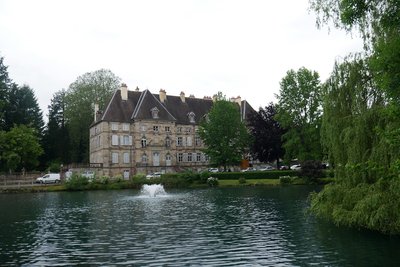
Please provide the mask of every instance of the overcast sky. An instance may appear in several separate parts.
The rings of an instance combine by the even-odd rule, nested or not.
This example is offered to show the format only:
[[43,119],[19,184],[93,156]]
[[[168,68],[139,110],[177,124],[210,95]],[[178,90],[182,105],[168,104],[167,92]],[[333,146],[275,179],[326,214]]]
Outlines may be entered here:
[[132,1],[42,0],[0,0],[0,56],[4,57],[11,78],[20,85],[27,84],[34,89],[42,110],[47,114],[47,108],[54,92],[67,87],[80,75],[103,68],[112,70],[132,90],[137,87],[158,93],[160,88],[166,89],[168,95],[178,95],[181,91],[198,97],[211,96],[221,90],[228,98],[239,95],[257,109],[275,100],[274,95],[279,93],[279,83],[289,69],[297,69],[303,66],[319,73],[323,82],[330,74],[335,60],[353,52],[362,51],[361,39],[336,30],[317,29],[315,25],[315,15],[308,11],[308,0],[281,0],[277,1],[233,0]]

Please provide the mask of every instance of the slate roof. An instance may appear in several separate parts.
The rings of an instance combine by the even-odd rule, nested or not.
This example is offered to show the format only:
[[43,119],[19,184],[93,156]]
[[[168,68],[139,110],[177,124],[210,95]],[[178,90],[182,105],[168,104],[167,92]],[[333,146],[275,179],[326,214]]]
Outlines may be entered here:
[[[191,97],[185,98],[185,102],[182,102],[180,96],[166,96],[166,99],[162,104],[158,94],[153,94],[148,90],[140,92],[138,91],[128,91],[128,100],[124,101],[121,98],[121,90],[116,90],[102,116],[98,121],[93,123],[96,124],[102,121],[124,122],[128,123],[135,120],[153,120],[151,109],[156,108],[159,110],[158,114],[159,118],[157,120],[173,121],[179,124],[191,124],[188,114],[192,111],[195,115],[195,123],[199,124],[201,120],[210,110],[213,104],[213,99],[202,99]],[[251,112],[255,112],[246,100],[242,101],[241,110],[242,118],[246,119]]]

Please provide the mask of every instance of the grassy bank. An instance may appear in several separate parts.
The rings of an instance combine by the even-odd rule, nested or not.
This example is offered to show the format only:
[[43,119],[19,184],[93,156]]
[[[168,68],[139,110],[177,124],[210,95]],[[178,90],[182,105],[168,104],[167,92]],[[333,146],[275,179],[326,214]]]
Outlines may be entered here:
[[[90,182],[85,178],[77,176],[66,183],[55,185],[46,185],[18,188],[4,188],[0,189],[0,193],[29,193],[46,192],[69,191],[103,190],[135,189],[139,189],[145,184],[163,184],[166,189],[175,188],[206,188],[212,185],[208,183],[208,178],[199,176],[198,174],[191,174],[187,175],[183,174],[172,174],[170,175],[164,175],[160,178],[151,179],[147,179],[143,176],[136,176],[129,180],[104,178],[95,180]],[[281,179],[245,179],[242,177],[238,179],[219,179],[211,186],[226,187],[259,186],[297,185],[303,185],[307,184],[307,180],[302,178],[292,177],[288,180],[285,181]],[[331,182],[331,178],[323,178],[319,180],[319,184],[325,184]]]

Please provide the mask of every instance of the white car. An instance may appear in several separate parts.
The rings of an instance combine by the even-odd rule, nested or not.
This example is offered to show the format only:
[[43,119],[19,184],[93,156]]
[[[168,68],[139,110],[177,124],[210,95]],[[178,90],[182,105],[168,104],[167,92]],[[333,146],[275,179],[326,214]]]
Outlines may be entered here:
[[271,166],[265,166],[267,167],[260,168],[259,171],[268,171],[275,170],[275,168]]
[[162,174],[161,172],[154,172],[156,173],[151,173],[147,175],[146,176],[147,179],[156,178],[160,178]]
[[39,176],[36,180],[36,183],[46,184],[51,183],[60,183],[60,174],[56,173],[50,173],[40,177]]
[[208,172],[214,173],[218,173],[219,171],[219,169],[217,168],[210,168],[209,167]]
[[301,170],[301,165],[299,164],[295,164],[297,165],[293,165],[289,168],[292,170]]
[[248,167],[248,168],[241,170],[241,172],[250,172],[257,171],[257,169],[252,167]]

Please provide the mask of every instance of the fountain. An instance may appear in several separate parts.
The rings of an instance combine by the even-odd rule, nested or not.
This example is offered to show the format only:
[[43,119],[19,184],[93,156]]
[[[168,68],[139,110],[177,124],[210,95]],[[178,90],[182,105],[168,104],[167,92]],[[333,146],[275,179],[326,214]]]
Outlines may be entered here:
[[143,195],[151,197],[161,196],[165,196],[166,194],[163,185],[159,184],[155,184],[149,185],[146,184],[142,186],[141,193]]

